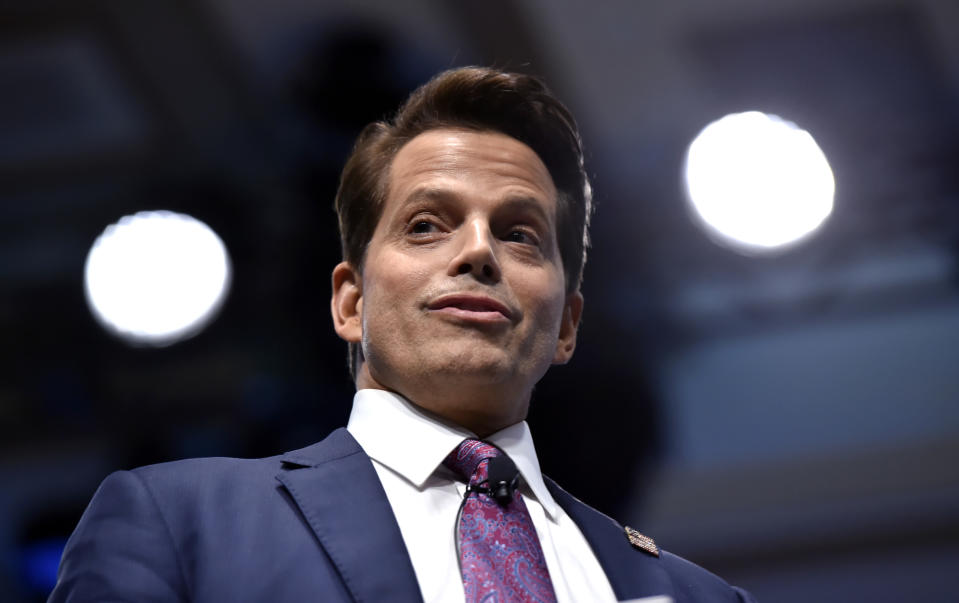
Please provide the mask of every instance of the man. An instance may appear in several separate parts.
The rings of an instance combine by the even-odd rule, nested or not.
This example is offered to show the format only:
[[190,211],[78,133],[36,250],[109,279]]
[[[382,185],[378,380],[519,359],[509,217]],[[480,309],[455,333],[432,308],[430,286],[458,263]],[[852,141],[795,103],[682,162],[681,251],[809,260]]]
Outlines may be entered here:
[[665,594],[678,602],[751,600],[748,595],[579,502],[542,476],[525,419],[533,387],[551,365],[570,360],[584,303],[579,291],[591,198],[579,138],[572,116],[535,78],[478,68],[445,71],[414,93],[391,123],[373,123],[362,133],[344,170],[336,200],[345,260],[334,268],[331,310],[336,333],[348,342],[357,391],[348,427],[305,449],[266,459],[194,459],[115,473],[104,481],[66,547],[52,601],[427,601],[499,600],[613,601]]

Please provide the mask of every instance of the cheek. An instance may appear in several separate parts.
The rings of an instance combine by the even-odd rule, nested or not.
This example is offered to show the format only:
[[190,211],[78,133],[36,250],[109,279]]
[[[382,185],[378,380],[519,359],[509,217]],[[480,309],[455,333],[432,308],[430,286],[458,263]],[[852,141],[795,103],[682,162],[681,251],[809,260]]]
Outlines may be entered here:
[[384,289],[368,290],[363,309],[362,322],[362,348],[365,358],[371,363],[371,367],[379,366],[389,357],[396,346],[397,332],[401,327],[401,323],[395,315],[395,308],[385,301],[382,295]]
[[563,304],[560,303],[555,305],[551,305],[547,313],[548,317],[541,326],[542,331],[544,335],[549,334],[544,338],[546,341],[546,347],[551,350],[555,347],[560,331],[561,321],[563,308]]
[[410,276],[388,271],[370,274],[364,281],[364,302],[362,310],[363,336],[365,341],[372,337],[379,339],[393,336],[404,329],[404,313],[409,313],[414,305],[416,289],[413,285],[414,281]]
[[554,346],[559,334],[563,314],[565,307],[565,295],[554,286],[547,286],[540,291],[542,303],[536,310],[535,328],[537,335],[536,339],[545,347]]

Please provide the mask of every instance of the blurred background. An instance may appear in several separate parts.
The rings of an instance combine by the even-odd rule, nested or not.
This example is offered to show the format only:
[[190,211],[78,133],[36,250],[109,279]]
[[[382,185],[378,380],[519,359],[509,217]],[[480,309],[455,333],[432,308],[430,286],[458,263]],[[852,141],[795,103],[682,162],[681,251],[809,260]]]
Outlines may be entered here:
[[[330,270],[340,257],[332,201],[341,164],[361,126],[392,112],[407,93],[441,69],[468,64],[494,65],[541,75],[579,119],[598,206],[584,288],[587,302],[576,359],[550,373],[534,394],[530,423],[545,471],[577,496],[769,602],[954,601],[959,588],[959,40],[959,4],[951,0],[731,0],[560,2],[545,0],[464,1],[184,0],[38,0],[0,3],[0,601],[40,601],[51,589],[62,546],[100,481],[111,471],[191,456],[267,456],[313,443],[347,420],[352,392],[344,348],[329,320]],[[778,253],[742,253],[716,243],[691,216],[682,180],[686,149],[699,130],[726,114],[751,110],[777,114],[810,132],[828,159],[835,178],[834,210],[817,233]],[[192,215],[220,235],[232,268],[231,286],[216,317],[192,337],[165,346],[131,344],[100,326],[84,295],[84,267],[90,248],[108,225],[145,209]]]

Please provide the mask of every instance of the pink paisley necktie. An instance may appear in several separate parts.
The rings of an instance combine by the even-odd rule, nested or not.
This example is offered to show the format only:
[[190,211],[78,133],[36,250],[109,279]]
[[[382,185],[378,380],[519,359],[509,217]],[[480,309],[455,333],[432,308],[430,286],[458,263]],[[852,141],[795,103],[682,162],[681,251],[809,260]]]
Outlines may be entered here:
[[[515,487],[517,474],[514,465],[498,448],[486,443],[471,439],[464,441],[444,460],[444,464],[468,481],[468,489],[461,508],[457,531],[460,565],[467,603],[480,602],[498,603],[515,602],[555,602],[555,595],[540,544],[523,498]],[[502,456],[501,460],[495,461],[494,474],[501,474],[505,466],[506,477],[495,475],[495,480],[489,479],[491,459]]]

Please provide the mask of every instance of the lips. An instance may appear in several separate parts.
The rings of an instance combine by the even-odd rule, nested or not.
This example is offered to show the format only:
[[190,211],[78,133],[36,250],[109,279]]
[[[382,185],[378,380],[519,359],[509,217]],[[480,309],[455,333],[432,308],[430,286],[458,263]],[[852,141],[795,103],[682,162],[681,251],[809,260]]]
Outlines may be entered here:
[[487,296],[471,294],[448,294],[440,297],[428,304],[428,310],[441,312],[467,320],[474,320],[482,322],[497,322],[511,319],[512,313],[506,305],[493,298]]

